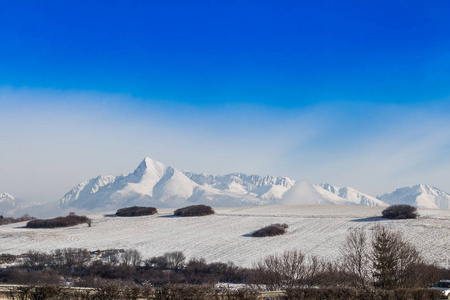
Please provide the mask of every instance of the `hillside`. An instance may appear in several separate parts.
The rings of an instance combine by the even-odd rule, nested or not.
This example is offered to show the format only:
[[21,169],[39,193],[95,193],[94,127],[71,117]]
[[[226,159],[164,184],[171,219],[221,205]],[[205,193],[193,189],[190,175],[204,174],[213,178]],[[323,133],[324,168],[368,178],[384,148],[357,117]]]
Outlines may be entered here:
[[[419,209],[420,217],[414,220],[387,220],[378,218],[384,208],[376,207],[323,205],[317,206],[293,206],[285,205],[237,208],[215,208],[216,214],[211,216],[186,218],[174,217],[172,209],[161,209],[157,215],[144,217],[124,218],[101,214],[88,215],[93,219],[92,228],[85,225],[59,229],[23,229],[24,223],[0,226],[0,235],[2,239],[0,246],[0,253],[23,253],[30,249],[46,251],[64,247],[82,247],[90,250],[120,248],[134,248],[140,251],[146,258],[172,251],[183,251],[187,257],[203,257],[210,261],[230,261],[242,266],[249,266],[254,262],[269,254],[282,252],[286,249],[299,249],[309,254],[331,259],[336,258],[339,254],[339,249],[349,229],[362,226],[370,234],[372,226],[383,225],[403,232],[406,238],[416,245],[428,261],[443,264],[447,263],[450,240],[439,238],[448,235],[450,228],[450,217],[446,210]],[[286,235],[264,238],[253,238],[249,236],[253,231],[274,223],[287,223],[289,227]]]
[[414,206],[421,208],[433,208],[450,209],[450,194],[447,193],[437,188],[422,184],[409,187],[400,188],[389,194],[385,194],[378,198],[381,200],[391,204],[406,204]]

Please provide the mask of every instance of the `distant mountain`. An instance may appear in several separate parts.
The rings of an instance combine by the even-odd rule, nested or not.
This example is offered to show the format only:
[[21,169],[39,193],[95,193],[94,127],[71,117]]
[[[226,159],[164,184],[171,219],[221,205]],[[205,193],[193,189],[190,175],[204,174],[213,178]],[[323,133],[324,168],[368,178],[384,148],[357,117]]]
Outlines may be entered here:
[[161,208],[166,207],[179,207],[192,204],[205,204],[218,207],[223,206],[252,206],[282,204],[312,204],[375,206],[387,206],[393,204],[408,204],[423,208],[450,208],[450,194],[427,185],[418,185],[413,187],[403,188],[377,198],[348,187],[341,188],[325,183],[315,185],[305,182],[297,182],[286,177],[261,176],[236,173],[219,176],[193,173],[188,171],[182,171],[153,160],[146,157],[133,172],[127,175],[111,176],[100,176],[81,183],[66,194],[58,202],[59,209],[75,209],[87,211],[102,211],[115,210],[122,207],[137,205],[153,206]]
[[114,210],[121,207],[135,205],[150,205],[158,207],[178,207],[184,205],[200,203],[215,206],[248,206],[274,204],[295,184],[294,180],[284,177],[261,176],[253,175],[249,176],[239,173],[220,176],[207,175],[181,171],[146,157],[132,174],[116,176],[101,176],[81,183],[66,194],[58,203],[61,208],[67,208],[71,207],[88,210]]
[[420,184],[412,187],[408,187],[400,188],[389,194],[385,194],[379,197],[379,199],[388,203],[392,205],[397,204],[406,204],[418,207],[419,208],[433,208],[450,209],[450,194],[447,193],[437,188],[428,185]]
[[9,210],[14,209],[16,205],[16,201],[14,197],[11,195],[7,193],[4,193],[0,194],[0,215],[2,214],[6,214]]
[[388,206],[388,204],[380,200],[349,187],[339,188],[330,184],[323,184],[313,185],[307,182],[298,182],[295,186],[288,191],[283,198],[282,204],[303,205],[343,205],[366,206]]
[[349,187],[339,188],[329,184],[323,183],[315,186],[319,193],[330,198],[331,198],[326,192],[321,191],[324,190],[335,195],[341,198],[334,200],[335,204],[341,203],[345,203],[346,205],[369,206],[388,206],[390,205],[372,196],[365,194],[354,189]]
[[27,213],[31,214],[38,210],[42,207],[43,203],[33,202],[27,202],[20,200],[16,199],[11,195],[7,193],[2,193],[0,196],[0,215],[11,217],[9,216],[17,216],[15,217],[21,216]]

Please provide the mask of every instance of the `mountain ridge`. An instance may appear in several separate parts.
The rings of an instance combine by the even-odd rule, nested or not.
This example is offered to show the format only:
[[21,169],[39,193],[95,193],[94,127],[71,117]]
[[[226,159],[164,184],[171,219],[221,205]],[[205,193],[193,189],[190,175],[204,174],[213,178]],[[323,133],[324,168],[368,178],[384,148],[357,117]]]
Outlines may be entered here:
[[164,208],[195,204],[205,204],[213,206],[250,206],[288,204],[323,204],[373,206],[388,206],[394,204],[408,204],[423,208],[450,208],[450,194],[427,185],[419,185],[401,188],[376,198],[350,187],[341,188],[327,183],[322,183],[314,185],[304,182],[298,182],[287,177],[248,175],[241,173],[232,173],[224,175],[215,175],[179,170],[147,157],[138,166],[132,173],[115,176],[113,175],[99,176],[83,182],[79,184],[63,196],[57,203],[60,208],[75,208],[87,210],[114,210],[125,206],[138,205],[154,206]]
[[392,205],[397,204],[405,204],[414,206],[420,208],[429,208],[450,209],[450,194],[442,190],[432,186],[424,184],[419,184],[409,187],[403,187],[397,189],[391,193],[384,194],[377,198],[383,201],[387,202]]
[[127,175],[111,176],[100,176],[81,183],[67,193],[58,201],[58,205],[63,208],[73,207],[91,210],[100,209],[114,209],[129,205],[153,205],[159,207],[175,207],[188,204],[201,203],[219,206],[245,206],[273,204],[282,197],[285,192],[294,185],[295,181],[286,177],[261,176],[257,175],[246,175],[242,173],[235,173],[217,176],[204,174],[198,174],[187,171],[181,171],[146,157],[133,172]]

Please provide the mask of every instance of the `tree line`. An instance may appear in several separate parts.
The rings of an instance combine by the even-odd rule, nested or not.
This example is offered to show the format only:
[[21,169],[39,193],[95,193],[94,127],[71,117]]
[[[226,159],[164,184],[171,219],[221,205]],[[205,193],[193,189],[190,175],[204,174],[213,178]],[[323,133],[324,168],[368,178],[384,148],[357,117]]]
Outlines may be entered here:
[[[209,263],[203,258],[186,258],[182,252],[176,251],[144,259],[139,251],[133,249],[121,250],[107,250],[90,252],[86,249],[68,248],[54,250],[49,253],[32,250],[15,259],[16,263],[0,269],[0,282],[39,285],[49,284],[81,286],[90,286],[97,280],[114,280],[141,285],[150,285],[160,287],[170,284],[191,284],[195,285],[225,283],[244,284],[258,289],[269,290],[286,290],[302,287],[354,288],[362,290],[392,290],[400,288],[424,288],[443,278],[450,278],[450,270],[426,263],[412,244],[405,240],[401,234],[380,225],[370,229],[370,235],[362,228],[352,229],[348,234],[340,250],[340,257],[336,260],[327,260],[314,256],[309,256],[298,250],[289,250],[279,254],[268,255],[249,268],[238,267],[232,263],[216,262]],[[10,262],[12,255],[1,255]]]

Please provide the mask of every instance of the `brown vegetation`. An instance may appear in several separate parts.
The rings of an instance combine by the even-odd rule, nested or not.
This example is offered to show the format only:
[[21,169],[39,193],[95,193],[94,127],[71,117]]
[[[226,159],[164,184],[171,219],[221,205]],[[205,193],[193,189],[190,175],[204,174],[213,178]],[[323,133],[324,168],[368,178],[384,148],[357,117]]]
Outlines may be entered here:
[[71,214],[65,217],[58,217],[50,219],[36,219],[28,222],[26,226],[26,227],[31,228],[48,228],[67,227],[74,226],[79,224],[86,223],[90,226],[91,222],[91,221],[88,217],[84,216],[80,216],[73,214]]
[[392,219],[414,219],[418,217],[417,208],[410,205],[405,205],[401,204],[403,205],[394,205],[390,206],[384,210],[383,209],[382,214],[383,218]]
[[144,207],[134,206],[132,207],[128,207],[117,210],[116,215],[119,216],[143,216],[156,214],[158,212],[156,208],[154,207]]
[[282,235],[286,233],[286,228],[287,230],[288,226],[287,224],[274,224],[267,226],[260,229],[256,231],[251,235],[254,237],[262,237],[273,236]]
[[203,205],[191,205],[193,206],[189,206],[175,210],[174,213],[175,216],[187,217],[196,216],[203,216],[210,215],[215,213],[213,209],[209,206]]
[[4,225],[14,223],[26,221],[32,220],[36,219],[36,218],[29,216],[31,215],[26,214],[21,217],[16,218],[10,217],[2,217],[4,216],[0,215],[0,225]]

